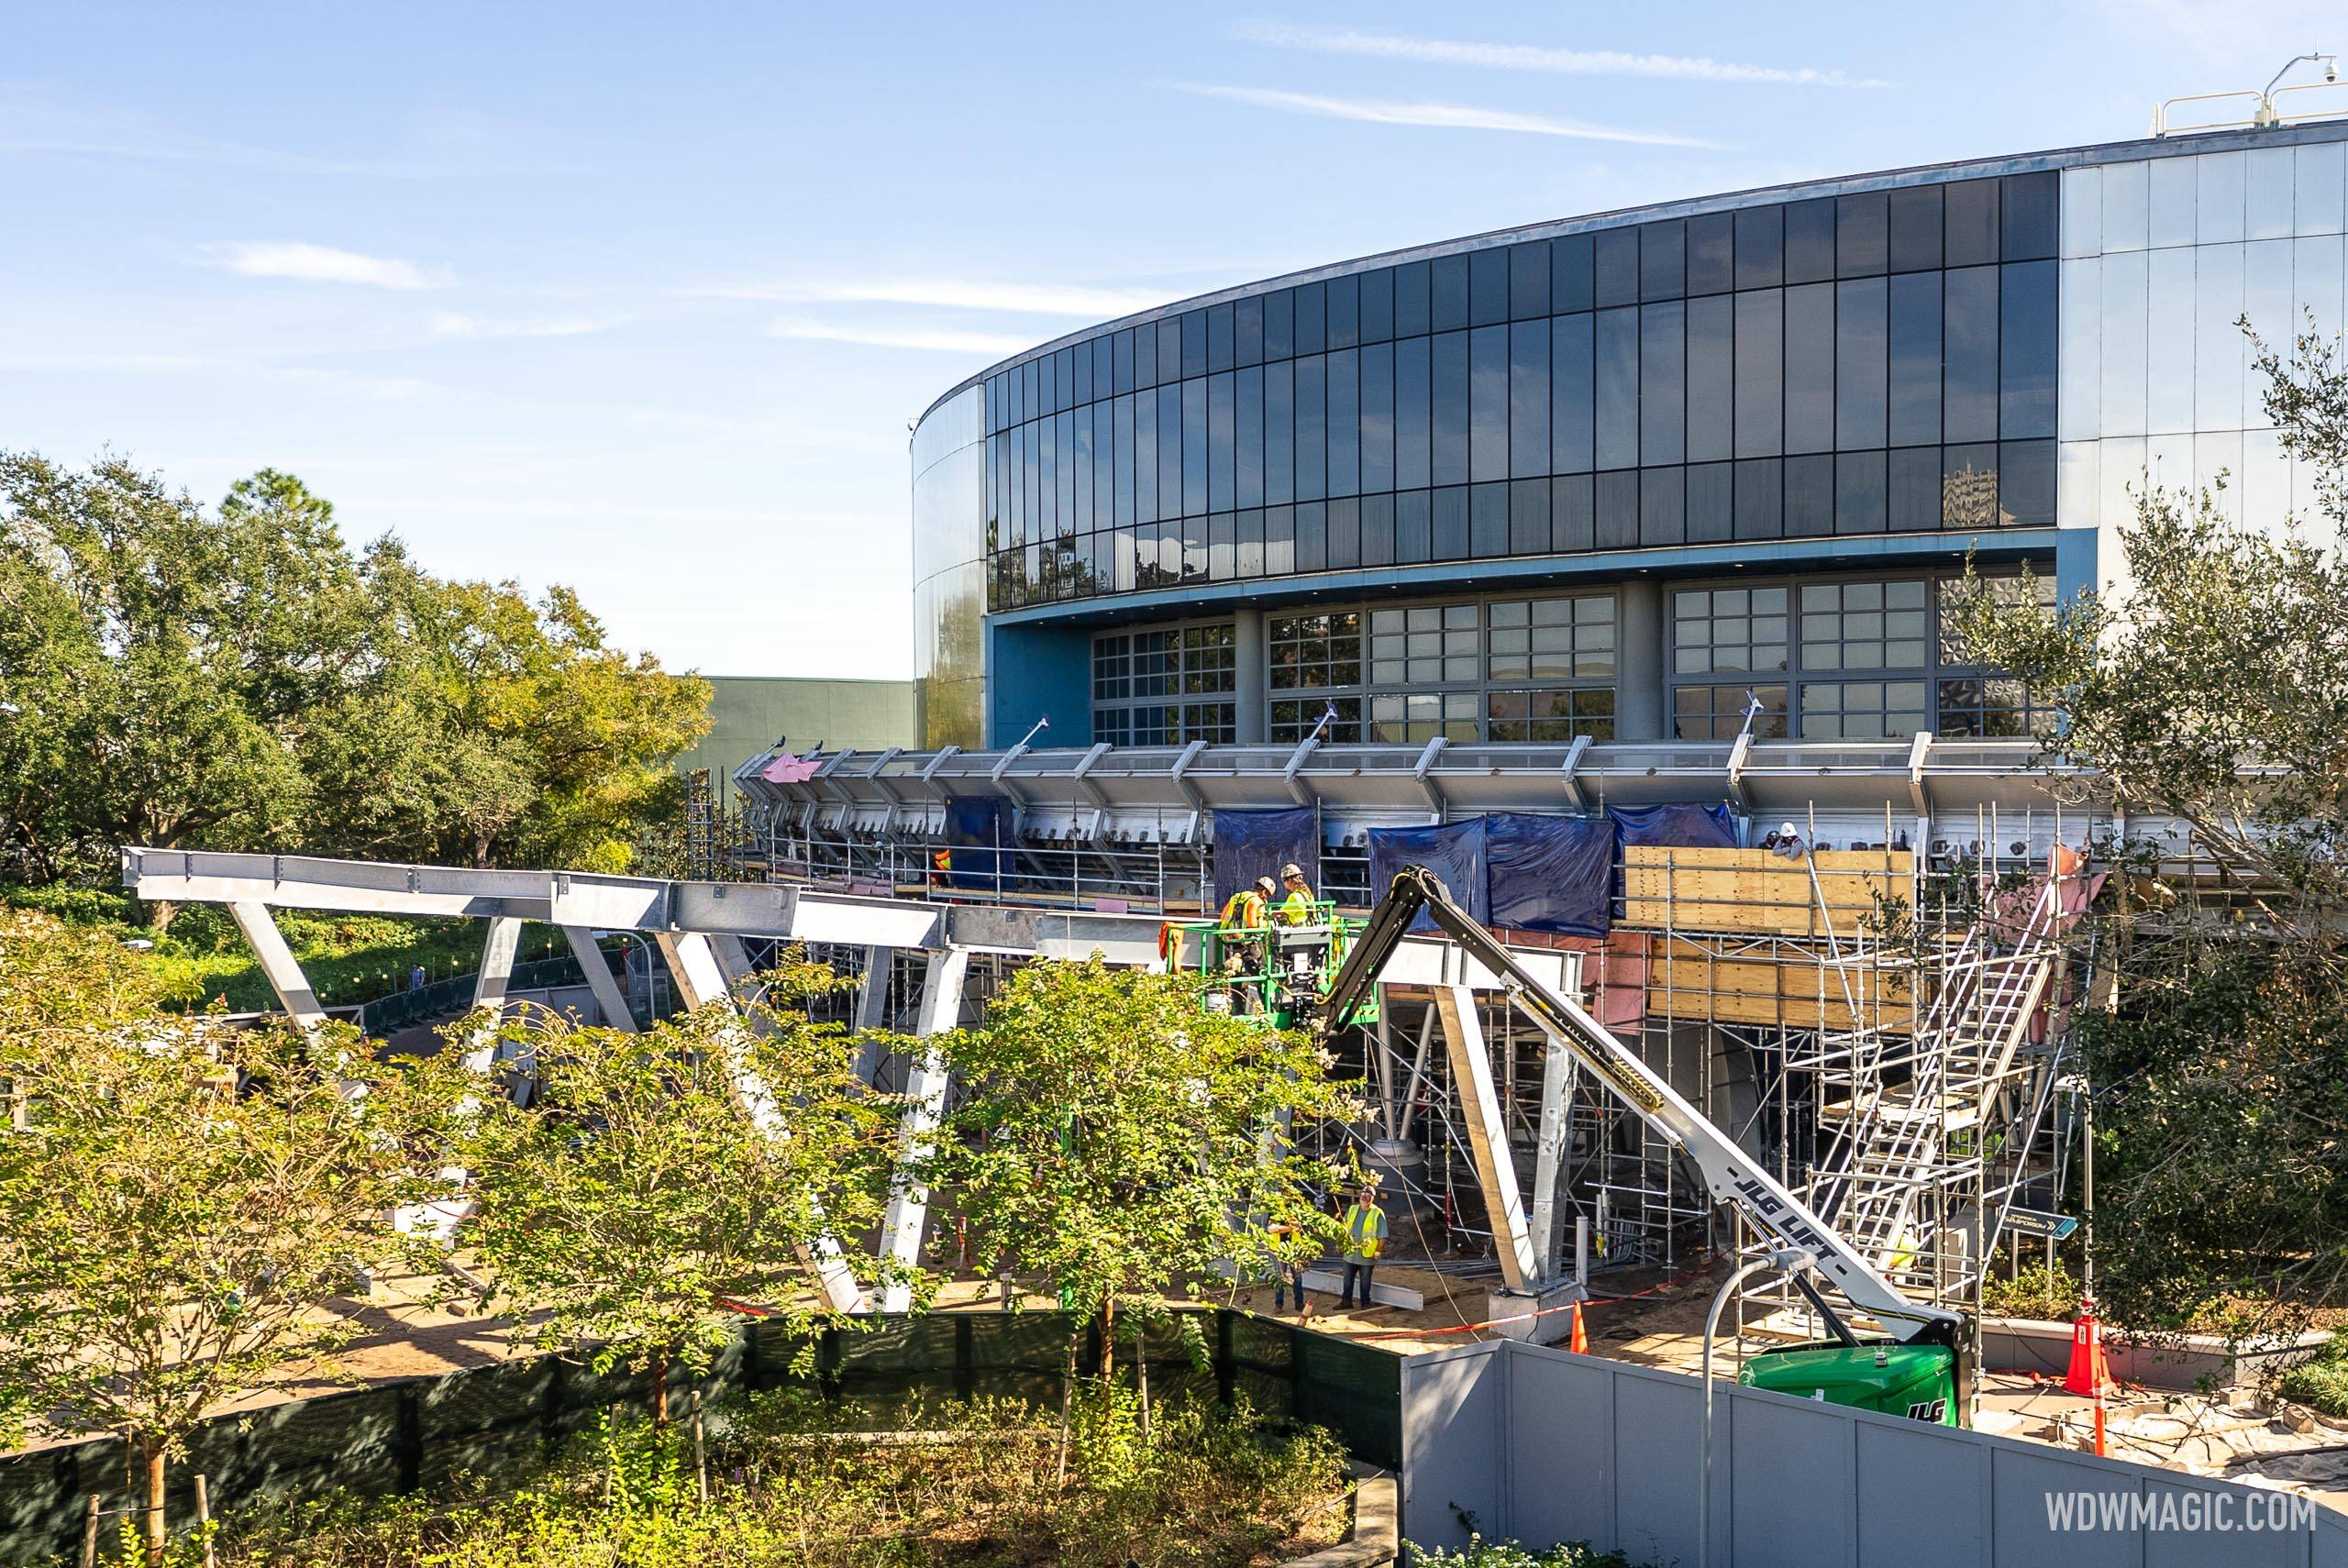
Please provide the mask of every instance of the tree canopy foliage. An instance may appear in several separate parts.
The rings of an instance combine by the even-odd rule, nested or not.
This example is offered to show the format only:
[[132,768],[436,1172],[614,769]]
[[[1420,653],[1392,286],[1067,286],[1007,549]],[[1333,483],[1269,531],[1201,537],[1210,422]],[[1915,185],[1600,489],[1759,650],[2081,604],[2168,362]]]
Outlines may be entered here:
[[291,475],[266,469],[238,482],[213,511],[122,458],[106,457],[78,471],[33,454],[0,454],[0,842],[1,875],[38,883],[103,872],[123,844],[625,869],[631,844],[648,823],[675,810],[679,786],[662,766],[706,730],[707,682],[608,646],[602,624],[565,588],[533,600],[516,586],[437,579],[389,536],[356,552],[344,543],[328,503]]
[[2054,611],[1976,591],[1961,610],[1962,633],[1986,659],[2024,678],[2067,715],[2047,749],[2094,767],[2116,812],[2182,823],[2183,841],[2153,842],[2123,831],[2108,848],[2121,874],[2088,927],[2110,1005],[2083,1011],[2078,1023],[2098,1104],[2097,1292],[2117,1320],[2143,1330],[2218,1322],[2243,1334],[2298,1327],[2319,1307],[2348,1304],[2348,379],[2333,343],[2309,331],[2288,356],[2254,341],[2280,446],[2313,480],[2314,506],[2276,533],[2238,524],[2223,489],[2187,495],[2143,485],[2121,536],[2125,569],[2116,580]]

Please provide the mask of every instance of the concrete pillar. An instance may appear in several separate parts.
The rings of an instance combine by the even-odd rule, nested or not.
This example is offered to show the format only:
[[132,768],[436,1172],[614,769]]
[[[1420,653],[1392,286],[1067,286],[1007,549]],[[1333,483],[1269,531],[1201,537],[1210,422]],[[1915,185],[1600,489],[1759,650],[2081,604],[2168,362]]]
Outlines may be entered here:
[[[908,1272],[918,1264],[929,1195],[904,1166],[915,1166],[929,1155],[931,1139],[942,1118],[949,1080],[948,1065],[934,1039],[954,1029],[958,1022],[969,955],[966,949],[946,949],[929,954],[916,1031],[927,1043],[917,1058],[907,1085],[902,1127],[902,1165],[883,1220],[880,1245],[880,1258]],[[911,1286],[901,1280],[882,1285],[880,1304],[883,1311],[903,1312],[911,1309]]]
[[1235,611],[1235,738],[1239,744],[1262,744],[1268,739],[1268,657],[1264,619],[1258,610],[1244,608]]
[[1540,1282],[1540,1264],[1517,1180],[1506,1124],[1500,1104],[1474,991],[1467,987],[1439,986],[1433,989],[1461,1112],[1468,1130],[1479,1187],[1485,1200],[1498,1259],[1508,1290],[1522,1293],[1532,1291]]
[[327,1018],[308,980],[274,922],[269,907],[257,902],[230,902],[229,910],[284,1010],[306,1033],[315,1033]]
[[603,1025],[634,1034],[637,1029],[622,987],[613,974],[591,928],[566,924],[561,929],[574,959],[579,963],[594,997]]
[[1621,583],[1618,595],[1616,739],[1629,743],[1671,739],[1666,709],[1665,652],[1667,625],[1661,586],[1649,578],[1632,578]]

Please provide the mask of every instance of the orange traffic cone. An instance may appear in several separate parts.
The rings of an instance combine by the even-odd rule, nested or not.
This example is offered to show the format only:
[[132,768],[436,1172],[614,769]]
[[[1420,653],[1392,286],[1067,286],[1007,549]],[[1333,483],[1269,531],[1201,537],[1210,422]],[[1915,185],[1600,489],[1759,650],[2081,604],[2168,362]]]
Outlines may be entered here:
[[1588,1354],[1589,1350],[1584,1321],[1581,1302],[1576,1301],[1572,1307],[1571,1328],[1569,1344],[1569,1349],[1572,1353]]
[[2075,1324],[2069,1364],[2064,1386],[2066,1391],[2076,1395],[2099,1397],[2111,1382],[2100,1337],[2100,1326],[2090,1301],[2083,1301]]

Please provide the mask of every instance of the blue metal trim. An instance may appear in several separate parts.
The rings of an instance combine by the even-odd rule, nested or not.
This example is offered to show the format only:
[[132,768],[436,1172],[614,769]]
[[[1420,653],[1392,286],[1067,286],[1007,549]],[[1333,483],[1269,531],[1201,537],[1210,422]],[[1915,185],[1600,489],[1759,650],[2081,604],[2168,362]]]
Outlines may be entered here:
[[986,618],[990,626],[1137,619],[1151,612],[1247,603],[1273,604],[1345,594],[1411,590],[1459,591],[1508,583],[1622,576],[1650,571],[1683,576],[1726,567],[1924,559],[1959,560],[1974,550],[1996,558],[2055,550],[2058,562],[2065,531],[2044,528],[1965,535],[1886,535],[1602,552],[1589,555],[1443,562],[1176,588],[992,613]]

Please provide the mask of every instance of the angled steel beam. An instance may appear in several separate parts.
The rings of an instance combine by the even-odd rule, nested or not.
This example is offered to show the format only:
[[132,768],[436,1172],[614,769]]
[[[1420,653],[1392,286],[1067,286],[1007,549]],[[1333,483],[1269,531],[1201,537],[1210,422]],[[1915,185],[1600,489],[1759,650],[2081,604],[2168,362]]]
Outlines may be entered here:
[[1559,1280],[1562,1262],[1557,1197],[1568,1132],[1577,1066],[1568,1050],[1554,1037],[1548,1039],[1545,1054],[1531,1231],[1540,1280],[1545,1283]]
[[859,987],[855,1027],[864,1038],[858,1048],[855,1067],[857,1077],[868,1087],[877,1086],[886,1054],[884,1042],[878,1036],[889,1027],[889,996],[896,952],[893,948],[876,945],[864,949],[865,973]]
[[595,999],[601,1022],[606,1027],[632,1033],[638,1030],[621,984],[612,972],[591,928],[569,924],[561,928],[570,952],[580,966]]
[[1588,811],[1589,803],[1577,778],[1577,774],[1592,743],[1587,734],[1576,736],[1560,766],[1560,783],[1569,808],[1578,812]]
[[[908,1165],[925,1158],[944,1110],[950,1073],[943,1053],[932,1043],[917,1056],[908,1082],[901,1137],[901,1158]],[[881,1260],[909,1271],[919,1260],[929,1194],[901,1169],[883,1219],[880,1245]],[[951,1030],[958,1024],[969,954],[952,948],[929,955],[916,1032],[926,1041]],[[883,1311],[906,1311],[912,1303],[910,1286],[900,1280],[883,1286],[879,1305]]]
[[1473,989],[1458,986],[1442,986],[1434,991],[1464,1121],[1468,1127],[1479,1183],[1491,1221],[1495,1248],[1507,1288],[1521,1293],[1534,1289],[1542,1275],[1523,1203]]
[[236,923],[259,961],[282,1007],[305,1032],[315,1033],[327,1019],[311,986],[276,925],[266,903],[237,900],[228,906]]

